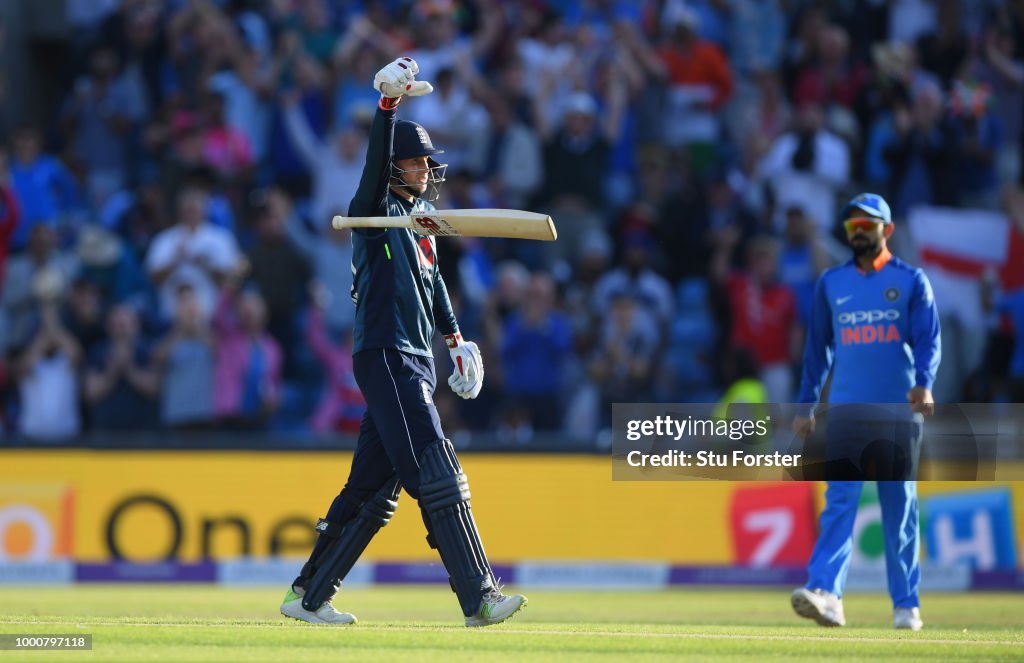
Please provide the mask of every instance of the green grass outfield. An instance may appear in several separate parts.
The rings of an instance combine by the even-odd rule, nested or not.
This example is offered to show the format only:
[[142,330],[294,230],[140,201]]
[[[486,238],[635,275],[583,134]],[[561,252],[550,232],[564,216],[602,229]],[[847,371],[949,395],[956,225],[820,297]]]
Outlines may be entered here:
[[894,632],[887,598],[880,595],[849,595],[845,601],[849,627],[828,630],[792,615],[787,591],[678,590],[657,592],[582,592],[528,591],[530,605],[509,623],[481,629],[465,629],[455,598],[447,589],[391,587],[342,591],[335,604],[358,615],[360,624],[346,627],[313,626],[282,618],[276,610],[283,591],[264,589],[229,589],[211,586],[113,585],[66,588],[0,588],[0,633],[64,634],[93,633],[93,651],[0,652],[0,661],[260,661],[317,663],[331,661],[444,661],[637,661],[802,659],[891,661],[1024,660],[1024,597],[1010,594],[952,594],[925,596],[925,630],[918,633]]

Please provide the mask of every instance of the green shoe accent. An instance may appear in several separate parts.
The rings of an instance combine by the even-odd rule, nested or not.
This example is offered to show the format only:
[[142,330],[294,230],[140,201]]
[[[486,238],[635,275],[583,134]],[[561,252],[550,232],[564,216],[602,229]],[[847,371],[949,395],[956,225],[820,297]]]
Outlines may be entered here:
[[282,604],[301,598],[301,596],[296,593],[292,588],[289,588],[282,602]]

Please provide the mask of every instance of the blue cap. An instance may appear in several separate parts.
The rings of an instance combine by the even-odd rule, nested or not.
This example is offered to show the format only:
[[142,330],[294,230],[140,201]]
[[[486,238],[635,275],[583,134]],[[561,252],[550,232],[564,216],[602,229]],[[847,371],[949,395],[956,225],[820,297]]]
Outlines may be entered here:
[[884,224],[888,224],[892,223],[890,208],[886,202],[880,195],[872,193],[861,193],[849,201],[843,209],[841,215],[841,220],[849,219],[859,211],[867,215],[881,220]]

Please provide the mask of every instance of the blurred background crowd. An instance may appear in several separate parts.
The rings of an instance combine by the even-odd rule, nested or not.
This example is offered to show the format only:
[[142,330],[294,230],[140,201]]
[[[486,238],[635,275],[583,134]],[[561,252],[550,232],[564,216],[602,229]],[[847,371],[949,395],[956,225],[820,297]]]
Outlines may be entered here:
[[[332,214],[344,214],[361,172],[368,126],[378,98],[370,83],[375,71],[398,55],[413,56],[436,92],[402,104],[399,115],[425,125],[450,167],[438,207],[506,207],[550,212],[560,229],[556,244],[459,238],[439,240],[440,264],[466,337],[480,342],[488,372],[482,395],[467,405],[441,387],[434,396],[449,434],[491,431],[510,444],[531,443],[541,431],[589,441],[609,425],[611,402],[793,400],[813,284],[820,271],[849,257],[835,215],[847,196],[868,189],[888,197],[897,223],[896,252],[913,262],[916,253],[901,225],[915,206],[934,205],[1019,214],[1024,104],[1024,1],[992,0],[65,0],[4,3],[0,51],[6,54],[0,156],[0,317],[2,424],[6,432],[46,440],[92,431],[229,428],[310,434],[357,430],[363,404],[351,373],[350,237],[329,227]],[[1024,329],[1024,302],[1014,303],[1016,283],[986,271],[973,281],[980,316],[943,315],[945,360],[936,397],[942,401],[1020,399],[1024,343],[1014,344],[1014,317]],[[443,348],[436,363],[443,378],[451,369]]]

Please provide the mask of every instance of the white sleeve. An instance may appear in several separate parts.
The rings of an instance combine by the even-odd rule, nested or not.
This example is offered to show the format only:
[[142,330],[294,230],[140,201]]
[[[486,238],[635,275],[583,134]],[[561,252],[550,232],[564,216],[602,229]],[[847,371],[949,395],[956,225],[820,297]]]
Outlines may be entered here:
[[209,245],[212,250],[210,256],[212,264],[218,269],[225,271],[233,269],[238,262],[240,255],[239,248],[234,237],[230,232],[220,228],[215,228],[216,232],[210,235],[212,240]]
[[147,254],[145,263],[147,272],[151,273],[163,269],[173,262],[175,255],[176,243],[173,236],[167,231],[160,233],[156,236],[151,244]]
[[826,134],[817,139],[817,153],[814,160],[815,174],[836,186],[846,184],[849,177],[849,151],[842,139],[830,134]]

